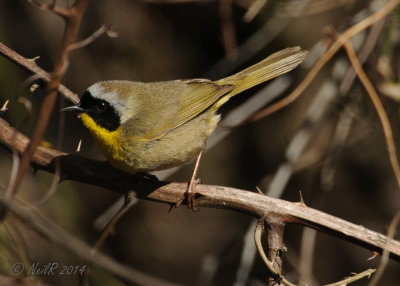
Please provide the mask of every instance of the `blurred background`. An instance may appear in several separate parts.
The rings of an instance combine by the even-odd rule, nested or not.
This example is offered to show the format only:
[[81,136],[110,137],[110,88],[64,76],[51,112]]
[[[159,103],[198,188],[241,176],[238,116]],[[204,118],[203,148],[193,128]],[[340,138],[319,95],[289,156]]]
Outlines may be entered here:
[[[221,113],[226,116],[256,96],[262,97],[254,101],[252,108],[261,109],[266,104],[263,100],[272,94],[275,100],[289,94],[305,76],[330,43],[325,27],[333,27],[339,34],[380,8],[387,1],[347,0],[269,0],[113,0],[90,1],[80,29],[79,39],[85,39],[103,24],[110,25],[118,37],[112,38],[103,35],[88,46],[72,52],[69,67],[62,83],[78,94],[97,81],[121,79],[146,82],[190,78],[218,79],[252,64],[278,50],[291,46],[298,46],[311,51],[307,61],[280,81],[275,81],[253,89],[234,98],[222,108]],[[229,186],[256,192],[256,187],[270,195],[290,201],[299,201],[300,190],[307,205],[384,234],[400,206],[400,192],[391,168],[380,122],[371,101],[360,83],[348,70],[350,65],[343,49],[320,72],[311,85],[296,102],[272,115],[251,123],[232,128],[220,127],[216,133],[227,135],[205,153],[200,167],[199,176],[204,184]],[[249,262],[241,263],[244,241],[252,245],[254,238],[245,236],[253,217],[229,211],[203,208],[197,213],[182,207],[170,211],[168,205],[141,200],[124,215],[102,248],[102,252],[131,267],[163,280],[188,285],[265,285],[268,274],[258,255],[251,259],[252,249],[243,252],[250,257]],[[366,260],[373,255],[370,251],[322,233],[315,234],[298,225],[288,225],[285,229],[284,242],[288,249],[284,256],[285,277],[296,283],[300,280],[310,285],[322,285],[340,280],[351,273],[377,267],[380,259]],[[2,0],[0,4],[0,41],[27,58],[39,57],[35,63],[51,72],[63,32],[64,21],[50,12],[42,10],[26,1]],[[395,141],[399,143],[399,13],[398,8],[380,23],[356,36],[352,44],[364,58],[364,68],[380,95],[392,125]],[[88,244],[93,246],[101,233],[93,224],[120,196],[110,191],[66,180],[39,208],[42,212],[62,227]],[[0,264],[3,275],[10,276],[10,266],[17,261],[85,265],[84,261],[42,238],[10,215],[0,231]],[[44,91],[39,89],[32,93],[22,84],[31,74],[0,56],[0,105],[10,99],[5,119],[27,135],[31,134]],[[81,155],[89,158],[104,159],[88,132],[73,114],[62,114],[56,111],[69,103],[60,98],[44,139],[54,147],[73,154],[82,139]],[[44,172],[29,171],[18,194],[21,199],[34,204],[46,197],[54,176]],[[123,285],[127,283],[94,266],[89,277],[90,285]],[[0,148],[0,183],[3,188],[8,183],[13,157],[8,150]],[[390,261],[379,285],[400,285],[400,264]],[[35,278],[49,285],[80,285],[79,275],[65,276],[55,275]],[[167,178],[165,173],[158,176],[167,180],[185,182],[189,180],[193,169],[192,161]],[[26,98],[32,108],[27,111],[19,98]],[[74,1],[59,1],[56,5],[65,6]],[[367,278],[352,285],[368,285]],[[292,158],[287,159],[288,148]]]

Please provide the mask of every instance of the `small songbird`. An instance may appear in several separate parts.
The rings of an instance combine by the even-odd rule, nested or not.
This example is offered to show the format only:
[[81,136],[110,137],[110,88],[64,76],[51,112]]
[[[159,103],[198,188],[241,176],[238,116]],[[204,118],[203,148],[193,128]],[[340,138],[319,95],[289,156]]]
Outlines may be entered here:
[[218,109],[233,96],[245,90],[288,72],[300,64],[308,53],[298,47],[292,47],[276,52],[260,62],[233,75],[216,81],[202,79],[178,80],[146,83],[129,81],[104,81],[95,83],[84,92],[77,105],[65,108],[64,111],[75,111],[80,113],[80,117],[85,127],[89,129],[97,144],[112,166],[129,173],[146,172],[164,169],[179,165],[193,158],[204,150],[206,140],[215,129],[221,117],[217,113]]

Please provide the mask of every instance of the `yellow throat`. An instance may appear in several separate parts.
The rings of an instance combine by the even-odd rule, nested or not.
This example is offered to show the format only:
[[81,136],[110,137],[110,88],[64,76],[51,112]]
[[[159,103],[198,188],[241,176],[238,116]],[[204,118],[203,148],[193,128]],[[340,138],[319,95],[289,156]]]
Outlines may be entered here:
[[80,116],[83,123],[90,131],[93,137],[95,138],[96,142],[105,156],[106,156],[109,161],[113,161],[118,160],[124,159],[121,156],[122,150],[120,142],[120,136],[122,128],[120,125],[115,131],[110,131],[100,126],[86,113],[82,113]]

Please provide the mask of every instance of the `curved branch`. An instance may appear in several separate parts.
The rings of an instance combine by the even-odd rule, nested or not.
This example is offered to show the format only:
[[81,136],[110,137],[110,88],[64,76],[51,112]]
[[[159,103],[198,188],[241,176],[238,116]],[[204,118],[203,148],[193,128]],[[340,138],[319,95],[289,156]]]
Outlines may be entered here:
[[[381,253],[385,249],[390,252],[391,259],[400,261],[400,242],[368,229],[362,226],[353,224],[344,220],[308,207],[301,203],[296,203],[268,197],[264,195],[243,190],[220,186],[200,185],[196,185],[196,205],[228,209],[253,215],[258,217],[269,216],[279,216],[283,222],[292,223],[298,223],[330,234],[361,246],[367,249]],[[51,172],[55,172],[55,161],[59,160],[61,168],[61,178],[77,181],[102,187],[120,193],[135,192],[139,198],[161,202],[175,205],[182,197],[187,187],[187,183],[170,183],[157,181],[150,177],[141,175],[132,176],[112,167],[106,162],[91,160],[75,155],[68,154],[41,146],[40,145],[33,157],[33,163],[35,168]],[[20,153],[24,150],[29,142],[28,138],[13,128],[4,120],[0,118],[0,143],[9,148],[16,148]]]
[[[41,68],[36,64],[35,59],[28,59],[6,46],[4,43],[0,42],[0,54],[4,55],[6,58],[22,67],[26,70],[36,75],[40,78],[47,82],[51,82],[51,75]],[[79,96],[73,92],[61,83],[58,87],[58,91],[68,100],[75,104],[79,102]]]

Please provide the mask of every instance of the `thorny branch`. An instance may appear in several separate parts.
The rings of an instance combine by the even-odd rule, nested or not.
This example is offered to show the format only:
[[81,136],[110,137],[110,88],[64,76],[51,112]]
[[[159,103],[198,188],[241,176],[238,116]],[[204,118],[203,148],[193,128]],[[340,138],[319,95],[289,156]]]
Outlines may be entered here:
[[[252,214],[259,217],[269,215],[278,216],[285,222],[300,223],[316,229],[326,231],[340,237],[364,246],[369,249],[381,252],[383,250],[391,253],[392,258],[400,261],[400,246],[399,242],[361,227],[353,225],[334,217],[324,214],[300,204],[286,202],[243,191],[228,188],[201,185],[196,189],[201,196],[197,205],[209,206],[232,209]],[[1,141],[10,148],[14,144],[18,143],[16,149],[22,153],[29,146],[33,146],[30,156],[33,157],[33,164],[39,169],[54,172],[54,159],[59,158],[63,167],[62,171],[65,178],[98,185],[118,192],[125,193],[132,191],[131,181],[122,173],[117,170],[112,169],[106,164],[85,159],[40,146],[35,150],[38,143],[32,143],[37,136],[33,136],[31,141],[18,132],[7,125],[4,121],[0,119],[0,126],[6,129],[1,128],[0,135]],[[0,43],[0,52],[27,68],[49,82],[48,95],[56,93],[57,89],[67,96],[70,92],[70,100],[76,103],[78,99],[74,94],[60,84],[61,77],[67,65],[67,59],[58,67],[60,72],[51,76],[39,68],[33,60],[21,60],[16,53]],[[146,181],[146,186],[144,191],[132,187],[139,197],[169,203],[175,203],[181,196],[181,192],[185,191],[185,186],[181,184],[169,184],[160,182]],[[386,6],[373,15],[343,33],[327,52],[324,59],[316,72],[330,59],[340,46],[347,44],[347,40],[363,29],[381,19],[397,5],[400,1],[392,0]],[[54,2],[39,8],[51,10],[67,20],[74,15],[70,11],[55,8]],[[275,259],[268,260],[264,253],[266,259],[271,265],[271,271],[276,279],[286,285],[293,285],[284,279],[274,265]],[[95,33],[92,38],[78,43],[66,45],[66,53],[91,41],[96,37]],[[123,178],[115,185],[107,183],[108,175]],[[78,162],[83,163],[83,174],[77,174],[76,166]],[[361,277],[372,274],[373,270],[368,270],[357,275]],[[300,94],[312,79],[312,76],[301,91],[301,87],[292,94]],[[98,174],[107,174],[105,178],[100,179]],[[27,169],[29,165],[30,157],[25,165]],[[272,252],[277,249],[270,249],[270,259]],[[224,194],[220,195],[222,188],[224,189]],[[261,198],[252,197],[253,195],[261,196]],[[291,97],[292,101],[298,97]],[[258,250],[263,253],[262,247]],[[258,226],[256,232],[261,230]],[[86,2],[78,0],[75,4],[79,2]],[[29,2],[36,3],[32,0]]]
[[[272,214],[281,216],[282,220],[287,223],[299,223],[333,235],[380,253],[385,249],[389,251],[392,259],[400,261],[400,242],[373,231],[311,208],[305,207],[304,204],[294,203],[272,198],[256,193],[227,187],[203,185],[199,184],[196,188],[196,193],[200,196],[196,201],[196,205],[228,209],[250,214],[259,217]],[[96,161],[73,155],[69,155],[60,151],[39,146],[33,157],[33,162],[36,169],[55,172],[54,161],[58,158],[61,168],[61,177],[67,179],[95,185],[120,193],[135,192],[139,198],[161,202],[174,205],[180,200],[187,187],[186,183],[171,183],[156,181],[151,178],[137,176],[136,180],[132,180],[132,176],[114,168],[105,162]],[[0,118],[0,143],[9,148],[15,147],[19,152],[25,149],[29,141],[27,137],[8,125],[6,121]]]
[[[4,43],[0,42],[0,53],[6,57],[13,62],[24,68],[26,70],[33,73],[39,78],[47,82],[51,82],[51,75],[37,65],[34,59],[28,59],[6,46]],[[75,104],[79,102],[79,96],[73,92],[64,85],[60,83],[58,90],[66,99]]]

